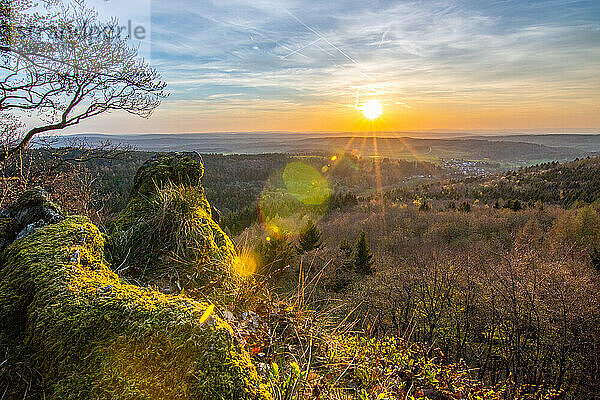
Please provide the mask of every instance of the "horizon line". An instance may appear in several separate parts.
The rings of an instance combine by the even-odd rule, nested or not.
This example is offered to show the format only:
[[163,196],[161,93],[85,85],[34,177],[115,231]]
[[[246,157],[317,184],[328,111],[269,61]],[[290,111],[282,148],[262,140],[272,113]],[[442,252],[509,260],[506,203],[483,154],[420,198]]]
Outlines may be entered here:
[[49,134],[43,136],[82,136],[86,135],[105,136],[125,136],[180,135],[215,135],[220,134],[227,135],[278,134],[301,135],[316,135],[320,134],[339,135],[351,135],[357,137],[373,137],[374,135],[389,134],[420,134],[441,135],[494,136],[511,135],[515,136],[526,135],[600,135],[600,128],[596,129],[592,128],[582,128],[580,129],[510,129],[502,130],[498,129],[454,130],[439,129],[431,130],[398,130],[362,131],[262,131],[258,130],[252,131],[209,131],[187,132],[127,132],[123,133],[105,132],[91,132],[59,133]]

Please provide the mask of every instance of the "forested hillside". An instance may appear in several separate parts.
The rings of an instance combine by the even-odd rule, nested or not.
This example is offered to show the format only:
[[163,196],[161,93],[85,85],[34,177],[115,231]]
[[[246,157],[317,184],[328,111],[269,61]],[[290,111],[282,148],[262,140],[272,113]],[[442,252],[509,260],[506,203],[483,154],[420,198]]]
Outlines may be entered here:
[[[267,181],[277,175],[292,160],[301,160],[326,175],[333,193],[330,200],[335,208],[338,203],[351,202],[353,197],[372,193],[378,185],[393,187],[409,181],[422,179],[427,176],[443,176],[450,171],[432,163],[385,159],[359,158],[349,154],[317,154],[299,155],[277,154],[245,155],[202,154],[201,158],[206,166],[204,185],[207,197],[213,206],[221,212],[225,224],[236,232],[257,220],[256,206]],[[136,170],[155,153],[142,152],[116,146],[107,146],[106,148],[92,150],[84,148],[38,149],[25,154],[22,160],[14,161],[3,168],[4,177],[24,180],[29,187],[40,185],[48,187],[51,194],[55,194],[62,204],[74,211],[94,210],[102,213],[91,217],[98,223],[110,219],[125,206]],[[13,184],[4,184],[5,202],[15,198],[12,193]],[[84,191],[77,196],[72,195],[74,189]]]
[[[318,307],[353,330],[360,330],[373,337],[398,336],[438,348],[451,361],[464,360],[475,369],[478,378],[494,385],[510,378],[518,383],[563,389],[565,398],[594,398],[600,390],[597,386],[600,303],[596,295],[600,282],[600,210],[597,199],[598,158],[563,163],[544,164],[501,175],[456,179],[430,179],[425,183],[405,185],[360,199],[357,203],[324,213],[301,211],[301,221],[317,220],[317,228],[300,230],[288,220],[270,218],[244,234],[257,238],[255,250],[268,273],[276,272],[275,286],[284,293],[296,288],[299,274],[310,284],[305,289]],[[315,244],[308,252],[306,241]],[[290,250],[296,244],[299,251]]]
[[553,162],[534,165],[506,173],[464,179],[442,180],[435,182],[429,182],[412,190],[391,190],[386,194],[391,198],[397,199],[409,196],[416,195],[431,199],[452,201],[456,202],[463,199],[478,200],[486,204],[500,206],[508,205],[511,200],[517,200],[524,206],[539,202],[559,205],[569,207],[578,202],[585,203],[593,203],[600,199],[600,178],[598,173],[600,166],[600,157],[593,157],[563,163]]
[[462,363],[448,363],[440,351],[393,336],[377,338],[368,331],[360,332],[320,313],[306,293],[304,280],[287,296],[281,297],[266,287],[271,277],[264,275],[264,266],[244,248],[237,249],[212,218],[212,211],[200,182],[205,169],[199,156],[166,155],[149,160],[137,171],[127,204],[103,234],[86,216],[72,216],[62,210],[40,189],[26,191],[10,206],[3,208],[0,265],[0,344],[4,358],[0,367],[0,389],[8,399],[27,398],[205,399],[212,398],[232,399],[387,398],[458,398],[483,399],[557,397],[551,388],[516,386],[510,381],[491,389],[482,386]]
[[[365,159],[346,154],[191,155],[202,164],[183,176],[178,168],[148,172],[147,153],[89,154],[85,150],[40,151],[4,171],[5,204],[16,204],[12,197],[28,187],[41,186],[71,214],[85,214],[98,223],[107,240],[101,253],[93,253],[92,264],[103,254],[106,264],[100,268],[139,288],[150,286],[167,296],[189,295],[193,301],[210,301],[216,313],[240,335],[240,358],[248,357],[264,387],[255,395],[300,399],[321,398],[538,399],[596,397],[600,342],[600,309],[597,297],[600,281],[600,215],[595,190],[599,159],[543,164],[500,175],[457,178],[457,171],[431,164],[382,159]],[[96,292],[107,297],[115,288],[128,299],[127,287],[117,286],[112,275],[105,275]],[[23,371],[14,369],[21,359],[14,359],[2,368],[12,383]],[[86,220],[67,220],[65,230],[82,225],[87,233],[95,233]],[[222,393],[249,393],[243,384],[234,383]],[[153,380],[152,388],[165,399],[165,381]],[[14,223],[9,222],[6,244],[18,237]],[[150,385],[149,375],[139,375],[143,381],[131,380],[125,385]],[[20,243],[27,247],[41,245],[39,235]],[[15,260],[25,256],[25,248],[5,255]],[[163,339],[154,338],[153,351],[163,352]],[[52,217],[46,234],[58,235]],[[17,211],[4,211],[6,217],[17,218]],[[104,346],[92,351],[105,358]],[[178,160],[182,155],[171,154],[165,160]],[[196,357],[190,348],[181,357]],[[19,274],[16,270],[2,269],[5,274]],[[91,389],[101,394],[101,383]],[[200,315],[207,304],[197,305]]]

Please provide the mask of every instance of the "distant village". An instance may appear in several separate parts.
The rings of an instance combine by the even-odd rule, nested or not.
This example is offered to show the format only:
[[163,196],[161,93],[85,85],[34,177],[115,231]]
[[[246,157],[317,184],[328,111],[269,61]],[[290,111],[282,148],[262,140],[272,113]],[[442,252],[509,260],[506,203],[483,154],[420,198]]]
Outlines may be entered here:
[[489,167],[488,163],[481,161],[472,161],[452,158],[448,160],[441,160],[444,167],[453,170],[458,174],[466,175],[471,176],[479,176],[488,174],[492,172]]

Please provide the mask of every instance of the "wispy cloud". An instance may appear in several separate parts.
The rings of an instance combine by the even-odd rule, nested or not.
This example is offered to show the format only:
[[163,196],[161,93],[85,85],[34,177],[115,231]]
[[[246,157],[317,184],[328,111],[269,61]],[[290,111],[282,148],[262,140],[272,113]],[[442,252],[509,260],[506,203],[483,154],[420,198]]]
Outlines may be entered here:
[[531,110],[575,104],[595,112],[600,100],[600,4],[596,1],[486,1],[464,0],[382,1],[371,0],[335,2],[289,0],[202,0],[152,2],[152,62],[163,73],[172,94],[164,106],[164,110],[202,114],[230,112],[235,119],[235,111],[282,113],[312,109],[316,106],[333,108],[354,103],[358,87],[363,96],[376,96],[405,110],[432,110],[447,106],[456,110],[485,110],[520,106]]

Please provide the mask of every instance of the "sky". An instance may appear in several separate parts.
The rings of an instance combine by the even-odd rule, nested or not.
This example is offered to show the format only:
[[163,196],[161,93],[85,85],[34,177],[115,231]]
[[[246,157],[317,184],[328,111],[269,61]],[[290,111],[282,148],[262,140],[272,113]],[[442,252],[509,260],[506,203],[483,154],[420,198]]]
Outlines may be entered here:
[[[555,132],[600,130],[600,1],[550,0],[434,0],[401,1],[211,0],[135,0],[128,2],[112,0],[98,5],[102,15],[115,15],[122,20],[132,19],[145,25],[147,33],[141,51],[168,84],[169,96],[149,120],[115,113],[81,125],[76,131],[119,133],[213,132],[224,131],[361,131],[454,130],[537,130]],[[383,104],[383,115],[374,122],[366,122],[355,106],[374,99]]]

